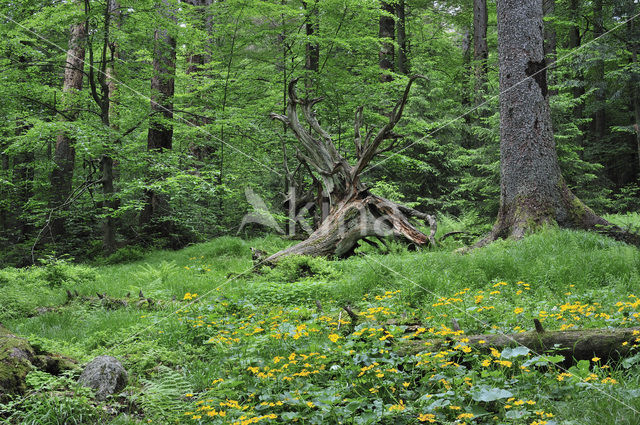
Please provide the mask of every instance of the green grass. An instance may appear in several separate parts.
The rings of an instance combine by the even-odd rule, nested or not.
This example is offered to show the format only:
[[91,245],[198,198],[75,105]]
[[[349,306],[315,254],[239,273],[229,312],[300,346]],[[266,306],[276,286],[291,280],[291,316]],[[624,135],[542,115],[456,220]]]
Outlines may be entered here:
[[[594,382],[589,385],[572,378],[558,381],[559,368],[551,365],[528,373],[519,372],[527,357],[515,357],[511,366],[481,366],[488,356],[480,352],[443,354],[452,361],[462,354],[465,367],[446,367],[436,371],[423,357],[399,356],[405,324],[419,322],[434,337],[456,317],[465,333],[514,332],[532,328],[532,318],[541,318],[546,329],[612,327],[637,325],[638,307],[631,296],[640,295],[640,250],[595,234],[549,228],[519,241],[501,241],[466,255],[452,253],[462,243],[449,239],[441,249],[411,253],[396,245],[388,256],[364,247],[362,254],[343,261],[302,258],[289,259],[273,270],[242,274],[252,268],[250,246],[273,252],[292,243],[273,237],[245,241],[229,236],[174,252],[154,251],[132,262],[91,268],[64,263],[28,271],[0,270],[0,312],[4,325],[42,347],[86,361],[101,353],[119,356],[132,374],[126,397],[113,405],[118,413],[86,422],[139,423],[155,422],[224,423],[240,420],[240,416],[260,418],[260,422],[287,423],[295,419],[300,423],[417,423],[434,415],[438,423],[527,424],[543,419],[559,424],[598,423],[606,424],[633,423],[631,410],[606,395],[618,398],[636,409],[640,407],[639,367],[634,361],[605,368],[591,364]],[[37,385],[7,422],[20,424],[27,416],[16,411],[29,408],[28,417],[65,418],[85,405],[40,402]],[[122,298],[129,292],[131,301],[127,308],[105,309],[98,302],[65,301],[67,288],[88,297],[100,293]],[[494,387],[514,395],[488,402],[473,399]],[[640,215],[608,217],[621,225],[634,226],[640,223]],[[136,307],[139,290],[156,301],[152,309]],[[361,317],[354,328],[342,307],[348,303]],[[439,234],[462,227],[452,219],[444,219]],[[59,307],[54,311],[35,315],[36,306]],[[311,357],[294,363],[288,358],[294,353]],[[213,408],[226,411],[225,417],[207,415]],[[323,306],[323,313],[316,312],[316,300]],[[361,371],[375,362],[379,363],[360,376]],[[259,377],[275,370],[272,377]],[[512,404],[523,399],[522,407]],[[52,418],[41,423],[57,423]]]

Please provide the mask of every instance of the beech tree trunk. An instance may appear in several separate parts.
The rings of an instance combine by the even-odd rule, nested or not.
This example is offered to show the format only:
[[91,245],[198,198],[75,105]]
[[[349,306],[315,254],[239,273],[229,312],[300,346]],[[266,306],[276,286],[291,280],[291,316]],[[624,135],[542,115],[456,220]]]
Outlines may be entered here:
[[543,47],[542,0],[498,0],[498,43],[500,76],[501,190],[500,206],[497,221],[489,235],[475,246],[481,246],[497,238],[510,236],[520,238],[546,224],[557,224],[564,227],[602,230],[615,237],[635,244],[640,244],[639,235],[629,234],[600,217],[573,195],[567,186],[559,168],[551,124]]
[[381,7],[382,13],[379,19],[379,37],[381,40],[381,44],[379,52],[379,66],[382,72],[380,79],[383,82],[388,82],[394,79],[390,73],[394,70],[394,54],[395,26],[394,15],[395,7],[389,2],[381,1]]
[[[59,214],[68,208],[65,204],[71,193],[74,167],[75,163],[75,152],[73,140],[67,132],[63,131],[57,137],[54,155],[54,166],[51,176],[51,194],[50,207],[58,209],[58,215],[51,220],[50,227],[50,233],[53,238],[63,235],[65,231],[65,217]],[[66,116],[74,121],[78,114],[77,109],[73,106],[75,94],[82,90],[85,49],[86,28],[84,22],[71,26],[64,76],[63,88]]]
[[[329,214],[319,227],[305,240],[266,259],[266,263],[275,263],[282,257],[295,254],[317,256],[335,255],[341,257],[350,255],[357,246],[358,241],[367,237],[378,237],[393,236],[407,241],[417,246],[423,246],[429,243],[435,244],[434,236],[436,228],[435,220],[431,216],[392,202],[371,193],[360,180],[360,175],[377,154],[392,149],[396,144],[393,129],[401,117],[412,85],[419,76],[412,76],[409,81],[402,97],[390,115],[389,122],[376,133],[372,130],[363,138],[361,131],[363,124],[363,107],[359,108],[355,114],[354,139],[356,163],[352,166],[337,150],[330,135],[320,125],[312,108],[323,99],[298,99],[295,89],[297,79],[292,80],[287,88],[289,97],[286,116],[272,113],[271,117],[285,123],[295,134],[303,149],[297,155],[316,175],[329,202]],[[432,229],[430,235],[423,234],[409,220],[409,216],[427,221]],[[298,114],[300,107],[307,125],[301,125]],[[382,142],[392,138],[392,143],[382,149]]]
[[[152,115],[150,119],[147,140],[147,150],[158,152],[172,149],[173,123],[173,102],[176,65],[176,41],[166,28],[157,28],[154,33],[153,75],[151,81],[151,109]],[[167,236],[171,231],[171,226],[161,222],[161,217],[168,214],[168,200],[149,188],[146,192],[146,204],[140,216],[140,224],[153,227],[152,232],[156,232],[161,235]],[[163,0],[161,4],[163,16],[171,18],[172,14],[167,1]]]
[[475,88],[476,92],[476,103],[480,104],[483,100],[483,94],[486,89],[487,77],[487,68],[488,52],[487,35],[488,17],[487,4],[486,0],[474,0],[474,34],[473,32],[474,46],[475,76],[476,80]]

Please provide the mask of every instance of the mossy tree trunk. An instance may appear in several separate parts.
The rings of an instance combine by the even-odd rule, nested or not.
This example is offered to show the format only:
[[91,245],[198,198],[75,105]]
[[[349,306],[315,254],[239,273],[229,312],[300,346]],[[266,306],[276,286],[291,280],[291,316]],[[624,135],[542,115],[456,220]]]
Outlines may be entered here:
[[[393,236],[419,246],[434,242],[435,220],[430,216],[372,194],[360,180],[360,176],[375,156],[396,146],[398,136],[392,131],[402,115],[412,83],[420,76],[414,76],[409,79],[402,98],[390,114],[388,123],[376,133],[372,130],[362,138],[363,118],[363,108],[358,109],[355,116],[354,139],[356,163],[352,165],[338,152],[330,135],[320,126],[313,108],[321,99],[298,99],[295,89],[297,79],[292,80],[288,87],[287,115],[271,114],[272,118],[282,121],[293,131],[302,148],[298,153],[298,158],[316,175],[322,186],[323,195],[329,202],[329,214],[319,227],[304,241],[292,247],[277,253],[266,259],[267,263],[274,263],[282,257],[293,254],[318,256],[327,255],[347,256],[353,252],[359,240],[370,236],[377,237]],[[414,217],[428,222],[431,227],[431,235],[425,235],[409,221],[409,217]],[[300,124],[298,109],[302,110],[307,125]],[[383,141],[394,140],[383,148]]]
[[475,246],[481,246],[497,238],[510,237],[518,238],[547,224],[557,224],[564,227],[588,229],[601,229],[619,239],[638,244],[640,238],[612,225],[596,214],[576,197],[567,186],[559,167],[551,121],[543,45],[542,0],[499,0],[497,4],[498,16],[498,42],[500,77],[501,195],[498,219],[490,234]]

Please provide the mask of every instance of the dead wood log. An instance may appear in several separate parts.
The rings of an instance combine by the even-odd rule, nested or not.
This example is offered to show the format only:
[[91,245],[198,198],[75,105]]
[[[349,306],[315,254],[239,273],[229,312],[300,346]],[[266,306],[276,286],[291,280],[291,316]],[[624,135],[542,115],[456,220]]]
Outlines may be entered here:
[[592,329],[557,331],[545,331],[540,327],[541,331],[534,331],[512,334],[496,334],[464,335],[451,339],[410,340],[404,343],[400,350],[405,355],[412,355],[425,351],[439,351],[464,338],[469,340],[465,344],[475,349],[489,351],[491,347],[500,350],[508,347],[523,346],[528,348],[533,352],[540,354],[553,350],[553,353],[563,355],[570,362],[574,360],[586,360],[598,357],[604,361],[618,359],[629,355],[633,347],[640,343],[640,327]]

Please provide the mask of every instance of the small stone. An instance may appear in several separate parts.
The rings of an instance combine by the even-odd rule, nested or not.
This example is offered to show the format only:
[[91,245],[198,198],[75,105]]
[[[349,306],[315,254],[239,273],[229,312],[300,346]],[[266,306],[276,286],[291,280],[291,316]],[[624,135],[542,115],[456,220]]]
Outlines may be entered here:
[[94,389],[98,400],[104,400],[110,395],[114,394],[124,389],[127,383],[127,373],[119,360],[111,356],[103,355],[97,357],[87,364],[79,379],[79,383],[84,386]]

